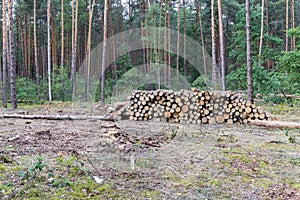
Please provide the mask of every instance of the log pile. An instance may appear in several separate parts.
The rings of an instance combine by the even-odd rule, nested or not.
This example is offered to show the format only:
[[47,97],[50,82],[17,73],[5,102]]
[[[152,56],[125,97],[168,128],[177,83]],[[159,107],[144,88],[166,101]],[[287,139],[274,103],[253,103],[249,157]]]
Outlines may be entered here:
[[253,120],[268,120],[268,117],[262,108],[258,107],[244,99],[241,94],[230,92],[216,92],[200,91],[193,88],[191,91],[183,90],[176,92],[169,90],[143,91],[139,90],[134,92],[129,98],[130,102],[128,108],[125,112],[125,114],[130,120],[141,121],[153,120],[156,121],[164,121],[177,123],[180,122],[196,124],[207,123],[211,124],[215,123],[224,124],[222,123],[232,124],[237,122],[242,123],[247,123]]

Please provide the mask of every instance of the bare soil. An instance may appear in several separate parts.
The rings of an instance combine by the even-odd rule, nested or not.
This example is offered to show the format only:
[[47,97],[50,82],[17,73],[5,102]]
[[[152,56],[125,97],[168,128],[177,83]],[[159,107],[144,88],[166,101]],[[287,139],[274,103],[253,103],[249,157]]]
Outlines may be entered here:
[[[284,130],[236,124],[232,125],[202,125],[172,124],[164,122],[143,122],[125,121],[107,122],[96,120],[63,121],[41,120],[0,119],[0,199],[230,199],[300,199],[300,130]],[[61,115],[109,115],[107,106],[59,104],[52,104],[19,109],[18,111],[2,110],[7,113]],[[271,105],[268,109],[279,117],[297,122],[300,118],[299,108],[295,107],[284,113],[275,112]]]

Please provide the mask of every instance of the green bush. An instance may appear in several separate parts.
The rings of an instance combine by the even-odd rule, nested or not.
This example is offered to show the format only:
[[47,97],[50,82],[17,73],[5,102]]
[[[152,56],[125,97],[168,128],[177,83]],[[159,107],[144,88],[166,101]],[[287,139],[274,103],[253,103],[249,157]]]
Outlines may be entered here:
[[17,98],[18,100],[27,101],[35,101],[39,100],[39,97],[37,93],[37,87],[36,83],[31,80],[30,80],[26,78],[19,78],[16,83],[17,91]]
[[203,76],[199,76],[196,80],[193,81],[192,86],[198,89],[202,89],[202,90],[207,88],[207,83],[204,77]]
[[299,94],[300,92],[300,60],[299,62],[300,55],[300,51],[292,51],[288,52],[284,52],[282,56],[278,58],[277,68],[279,80],[281,84],[280,92],[284,93],[295,94]]

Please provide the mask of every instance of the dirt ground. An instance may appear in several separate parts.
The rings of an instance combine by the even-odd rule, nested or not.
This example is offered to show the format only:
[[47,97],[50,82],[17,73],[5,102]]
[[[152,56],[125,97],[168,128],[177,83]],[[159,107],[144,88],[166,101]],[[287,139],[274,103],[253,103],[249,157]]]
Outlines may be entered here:
[[[232,125],[203,125],[171,124],[163,122],[145,122],[123,121],[110,122],[97,120],[56,121],[51,120],[0,119],[0,199],[252,199],[300,199],[300,130],[284,130],[236,124]],[[85,115],[107,115],[107,107],[91,105],[52,104],[30,107],[25,107],[18,110],[18,114]],[[300,107],[284,108],[288,111],[282,113],[270,106],[266,109],[279,117],[291,121],[300,121]],[[15,112],[10,110],[1,110],[2,114]]]

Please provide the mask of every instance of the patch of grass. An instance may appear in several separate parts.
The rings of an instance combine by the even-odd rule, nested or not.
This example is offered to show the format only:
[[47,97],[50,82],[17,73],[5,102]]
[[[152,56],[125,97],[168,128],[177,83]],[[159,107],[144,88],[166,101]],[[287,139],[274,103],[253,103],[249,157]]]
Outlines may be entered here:
[[2,131],[4,132],[0,132],[0,135],[5,135],[12,134],[14,132]]
[[283,103],[281,104],[269,104],[264,106],[266,110],[272,114],[277,115],[287,115],[291,113],[300,112],[300,109],[293,105],[291,107],[291,104]]
[[300,168],[300,157],[293,157],[290,159],[290,163],[294,166],[299,166]]
[[239,141],[239,138],[232,134],[228,134],[230,135],[221,135],[217,138],[217,142],[220,143],[235,143]]
[[153,191],[144,191],[141,193],[141,197],[149,199],[158,199],[160,196],[160,192],[156,190],[151,190]]
[[6,171],[7,165],[8,164],[0,164],[0,172],[3,173]]

